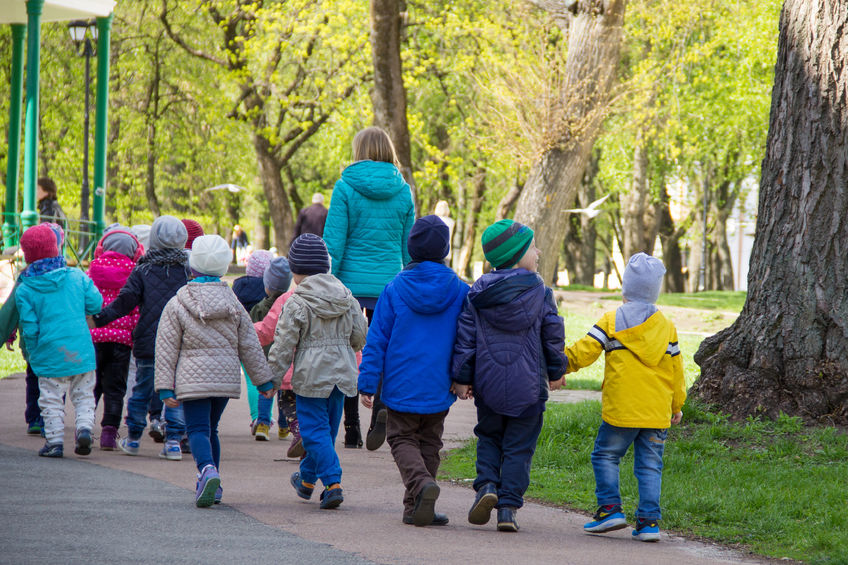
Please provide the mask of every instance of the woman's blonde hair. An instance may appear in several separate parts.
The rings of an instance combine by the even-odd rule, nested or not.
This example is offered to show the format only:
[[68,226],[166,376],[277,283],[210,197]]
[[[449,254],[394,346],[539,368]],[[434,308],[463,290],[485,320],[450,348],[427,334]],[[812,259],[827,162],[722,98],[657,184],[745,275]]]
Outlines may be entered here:
[[399,165],[395,149],[390,138],[386,132],[378,127],[372,126],[359,131],[355,136],[353,142],[353,153],[354,161],[371,160],[391,163],[398,167]]

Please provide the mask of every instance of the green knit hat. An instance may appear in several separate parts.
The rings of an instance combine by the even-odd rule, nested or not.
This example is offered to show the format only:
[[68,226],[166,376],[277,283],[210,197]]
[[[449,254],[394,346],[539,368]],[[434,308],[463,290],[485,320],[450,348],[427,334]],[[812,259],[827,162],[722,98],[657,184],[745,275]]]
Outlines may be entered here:
[[496,269],[510,268],[517,264],[530,247],[534,237],[534,231],[527,226],[509,219],[505,219],[497,222],[487,228],[482,235],[482,242],[484,254],[489,263]]

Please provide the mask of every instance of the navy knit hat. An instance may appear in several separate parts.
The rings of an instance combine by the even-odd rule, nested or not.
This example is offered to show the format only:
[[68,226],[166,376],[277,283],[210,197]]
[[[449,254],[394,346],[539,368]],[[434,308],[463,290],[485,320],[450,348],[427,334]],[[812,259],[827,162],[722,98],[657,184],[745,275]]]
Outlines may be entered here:
[[414,261],[429,261],[440,262],[446,257],[450,249],[450,230],[443,220],[433,214],[417,219],[410,231],[408,239],[408,250],[411,257]]
[[292,274],[305,275],[312,275],[330,272],[330,258],[324,240],[320,237],[314,234],[308,233],[304,233],[292,242],[288,255],[288,260]]
[[279,291],[283,292],[287,291],[290,285],[292,277],[289,261],[284,257],[278,257],[271,260],[265,269],[263,276],[264,287],[271,291]]

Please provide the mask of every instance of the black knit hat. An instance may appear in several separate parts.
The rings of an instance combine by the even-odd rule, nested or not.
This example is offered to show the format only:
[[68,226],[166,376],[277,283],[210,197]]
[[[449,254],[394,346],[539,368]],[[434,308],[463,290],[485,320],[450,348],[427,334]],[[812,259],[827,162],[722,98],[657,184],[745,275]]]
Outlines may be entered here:
[[315,234],[305,233],[296,238],[289,248],[288,259],[292,274],[305,275],[311,275],[330,272],[330,258],[324,240]]
[[408,239],[408,250],[411,258],[416,261],[431,261],[438,262],[443,260],[448,255],[450,248],[450,231],[447,225],[437,215],[427,215],[416,220],[410,231]]

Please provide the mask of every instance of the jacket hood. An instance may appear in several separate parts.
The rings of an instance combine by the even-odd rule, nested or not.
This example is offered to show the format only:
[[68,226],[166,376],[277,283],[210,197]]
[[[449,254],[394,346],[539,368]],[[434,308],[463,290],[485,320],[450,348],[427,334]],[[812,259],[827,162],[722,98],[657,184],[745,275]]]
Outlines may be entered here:
[[319,318],[329,319],[342,316],[349,310],[351,303],[354,299],[352,293],[333,275],[323,273],[309,276],[301,282],[294,291]]
[[391,163],[365,160],[356,162],[344,169],[340,178],[357,192],[370,199],[379,200],[385,200],[394,196],[402,190],[410,190],[408,185],[395,165]]
[[411,268],[404,270],[394,279],[393,283],[400,297],[414,312],[422,314],[433,314],[441,312],[448,308],[454,302],[461,291],[463,284],[450,268],[442,264],[425,260]]
[[105,251],[91,263],[88,271],[88,275],[96,284],[100,289],[111,289],[120,290],[124,285],[131,272],[135,266],[134,262],[126,256],[118,252],[110,251]]
[[669,338],[672,334],[672,325],[663,315],[660,311],[656,311],[646,321],[639,325],[620,331],[616,331],[612,337],[617,340],[631,352],[638,357],[641,362],[650,367],[655,367],[659,364],[666,352],[669,344]]
[[475,282],[468,295],[470,301],[486,321],[496,328],[504,330],[526,330],[538,319],[545,300],[545,287],[543,281],[539,275],[524,269],[506,269],[491,272],[483,276]]
[[21,282],[40,292],[45,293],[54,292],[65,284],[68,274],[70,268],[65,267],[50,271],[38,276],[25,276],[20,278]]
[[189,282],[178,291],[176,296],[181,305],[186,308],[192,316],[202,321],[224,318],[238,319],[240,312],[243,308],[231,290],[225,282],[213,282],[203,283]]

